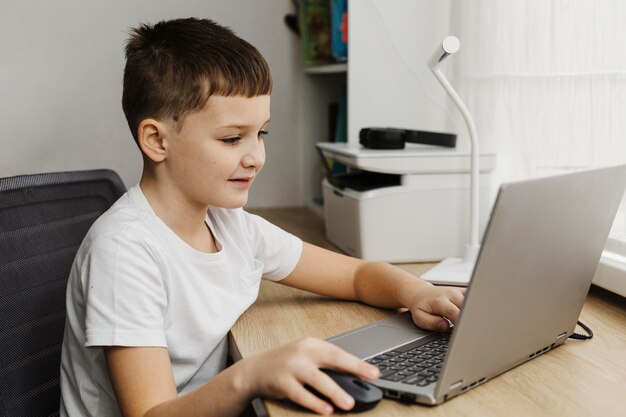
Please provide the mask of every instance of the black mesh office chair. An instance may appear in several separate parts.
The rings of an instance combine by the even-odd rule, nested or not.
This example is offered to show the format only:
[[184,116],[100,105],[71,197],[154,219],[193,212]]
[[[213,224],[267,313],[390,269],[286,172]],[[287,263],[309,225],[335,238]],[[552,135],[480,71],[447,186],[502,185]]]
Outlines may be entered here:
[[92,223],[124,193],[126,187],[115,172],[107,170],[95,170],[18,176],[0,179],[0,417],[58,416],[60,397],[59,381],[60,375],[60,356],[65,317],[65,292],[67,278],[78,247]]

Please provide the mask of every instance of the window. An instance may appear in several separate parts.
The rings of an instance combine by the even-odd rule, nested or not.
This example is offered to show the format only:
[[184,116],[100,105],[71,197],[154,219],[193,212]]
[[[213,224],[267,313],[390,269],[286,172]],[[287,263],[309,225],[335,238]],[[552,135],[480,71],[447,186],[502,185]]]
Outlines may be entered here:
[[[531,0],[520,2],[465,0],[452,5],[452,31],[461,39],[463,52],[455,60],[455,86],[474,115],[482,149],[496,150],[498,154],[498,180],[503,181],[535,177],[589,168],[626,163],[626,34],[626,3],[621,0]],[[602,263],[614,265],[613,272],[623,280],[626,296],[626,203],[623,202],[614,224]]]

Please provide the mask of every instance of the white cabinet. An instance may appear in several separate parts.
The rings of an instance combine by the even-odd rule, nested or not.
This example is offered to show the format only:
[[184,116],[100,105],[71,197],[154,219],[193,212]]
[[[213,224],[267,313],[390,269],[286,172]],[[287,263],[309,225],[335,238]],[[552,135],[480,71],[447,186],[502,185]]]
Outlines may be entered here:
[[[366,260],[396,262],[430,261],[462,256],[469,239],[469,156],[454,149],[439,149],[432,147],[408,144],[406,149],[380,151],[360,148],[357,144],[318,144],[326,156],[352,167],[375,173],[394,174],[398,176],[397,185],[362,190],[341,187],[339,178],[334,185],[324,181],[324,212],[327,238],[346,253]],[[479,235],[483,234],[490,213],[492,188],[490,174],[495,167],[496,159],[494,154],[484,153],[480,159],[481,167],[479,201]]]

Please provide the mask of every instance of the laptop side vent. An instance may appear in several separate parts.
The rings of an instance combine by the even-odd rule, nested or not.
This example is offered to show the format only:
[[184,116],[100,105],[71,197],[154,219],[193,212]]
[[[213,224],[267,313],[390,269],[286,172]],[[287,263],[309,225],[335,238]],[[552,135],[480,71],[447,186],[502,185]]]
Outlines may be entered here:
[[446,400],[455,396],[459,394],[459,393],[463,393],[486,381],[486,377],[483,377],[478,380],[464,386],[460,386],[459,383],[463,384],[461,380],[451,386],[450,392],[443,399]]
[[531,359],[537,356],[546,352],[552,348],[550,347],[552,346],[548,345],[537,351],[530,354],[529,354],[528,358]]
[[461,388],[461,392],[464,392],[475,387],[475,386],[480,384],[484,382],[485,380],[485,378],[483,377],[478,380],[471,383]]

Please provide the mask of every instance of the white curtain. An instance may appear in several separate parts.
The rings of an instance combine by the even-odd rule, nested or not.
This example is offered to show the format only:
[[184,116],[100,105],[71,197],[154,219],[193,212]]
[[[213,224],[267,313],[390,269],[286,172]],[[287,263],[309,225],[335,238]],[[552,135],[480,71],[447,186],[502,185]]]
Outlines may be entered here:
[[[626,163],[626,0],[453,0],[451,30],[461,41],[461,51],[455,59],[454,76],[455,85],[474,116],[482,149],[496,151],[498,155],[497,179],[501,181],[521,179],[602,166]],[[611,232],[613,241],[626,242],[626,205],[624,202]]]

